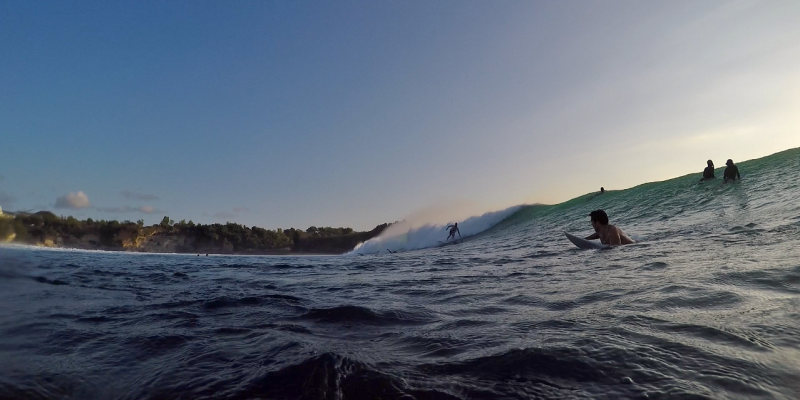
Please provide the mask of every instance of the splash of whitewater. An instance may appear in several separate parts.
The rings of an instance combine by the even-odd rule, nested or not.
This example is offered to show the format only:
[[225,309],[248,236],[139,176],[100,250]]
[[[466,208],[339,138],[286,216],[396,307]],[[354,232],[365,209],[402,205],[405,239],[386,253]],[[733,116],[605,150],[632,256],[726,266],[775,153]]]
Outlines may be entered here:
[[[452,223],[426,222],[413,218],[392,224],[377,237],[357,245],[348,255],[386,253],[388,249],[393,252],[414,250],[439,246],[444,242],[448,235],[447,226]],[[523,206],[514,206],[502,210],[484,213],[480,215],[475,215],[467,218],[462,221],[453,221],[458,223],[459,230],[464,238],[483,232],[504,220],[519,210]]]

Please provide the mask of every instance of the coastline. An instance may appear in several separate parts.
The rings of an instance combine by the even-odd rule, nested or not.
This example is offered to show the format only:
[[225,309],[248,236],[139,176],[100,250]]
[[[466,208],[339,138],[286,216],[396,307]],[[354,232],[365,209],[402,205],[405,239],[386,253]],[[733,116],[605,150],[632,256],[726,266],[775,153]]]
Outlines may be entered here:
[[154,251],[130,250],[122,248],[89,248],[58,246],[48,246],[42,243],[35,244],[15,242],[0,242],[0,249],[6,248],[11,249],[36,250],[54,251],[58,252],[119,253],[141,255],[172,255],[202,257],[209,256],[271,256],[275,257],[290,256],[337,256],[346,254],[346,252],[339,253],[280,251],[233,252],[232,253],[218,252],[196,253],[198,252]]
[[46,210],[33,213],[5,213],[0,221],[0,243],[11,243],[41,248],[50,248],[134,253],[209,255],[251,255],[274,256],[301,255],[339,255],[349,252],[359,244],[379,235],[389,224],[382,224],[369,231],[357,232],[350,228],[313,227],[303,230],[293,228],[272,230],[232,223],[205,225],[182,221],[176,223],[165,216],[160,224],[145,226],[141,220],[135,223],[130,221],[80,220],[70,216],[58,216]]

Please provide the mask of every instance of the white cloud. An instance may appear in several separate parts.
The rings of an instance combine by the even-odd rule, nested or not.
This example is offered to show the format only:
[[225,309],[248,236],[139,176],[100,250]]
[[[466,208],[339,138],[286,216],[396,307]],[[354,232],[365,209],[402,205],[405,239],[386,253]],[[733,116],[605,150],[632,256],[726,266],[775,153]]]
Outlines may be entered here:
[[143,213],[150,214],[152,214],[156,212],[160,212],[162,211],[154,208],[155,207],[149,206],[142,206],[137,209]]
[[81,191],[69,193],[56,199],[55,206],[56,208],[60,208],[79,209],[86,208],[90,207],[90,203],[87,195]]

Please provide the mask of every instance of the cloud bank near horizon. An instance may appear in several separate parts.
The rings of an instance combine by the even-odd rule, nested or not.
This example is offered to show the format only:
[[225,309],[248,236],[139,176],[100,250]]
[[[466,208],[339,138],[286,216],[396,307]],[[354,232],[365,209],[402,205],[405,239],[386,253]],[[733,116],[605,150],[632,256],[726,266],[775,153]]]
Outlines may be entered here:
[[55,208],[64,209],[75,209],[73,210],[83,209],[91,207],[91,205],[88,197],[82,190],[77,192],[72,192],[62,196],[58,197],[55,202]]
[[[166,212],[149,205],[137,206],[118,206],[108,207],[92,206],[88,196],[82,191],[77,192],[71,192],[56,199],[54,207],[58,209],[67,209],[78,210],[91,209],[102,212],[119,214],[132,213],[153,214]],[[2,193],[0,193],[0,201],[3,201]],[[140,198],[149,196],[151,195],[140,196]]]

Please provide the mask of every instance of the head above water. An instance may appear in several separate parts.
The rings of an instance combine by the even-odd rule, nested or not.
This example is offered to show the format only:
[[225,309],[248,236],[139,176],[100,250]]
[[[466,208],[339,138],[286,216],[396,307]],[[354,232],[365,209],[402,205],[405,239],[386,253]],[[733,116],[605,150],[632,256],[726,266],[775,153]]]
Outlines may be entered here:
[[605,192],[604,186],[603,188],[602,186],[600,192],[603,193]]
[[714,165],[712,160],[708,160],[707,163],[708,166],[714,168]]
[[726,165],[730,166],[735,164],[733,163],[732,159],[728,159],[726,163]]
[[603,210],[594,210],[596,211],[592,211],[589,215],[591,217],[591,221],[593,224],[596,222],[602,225],[608,225],[608,217],[605,211]]

